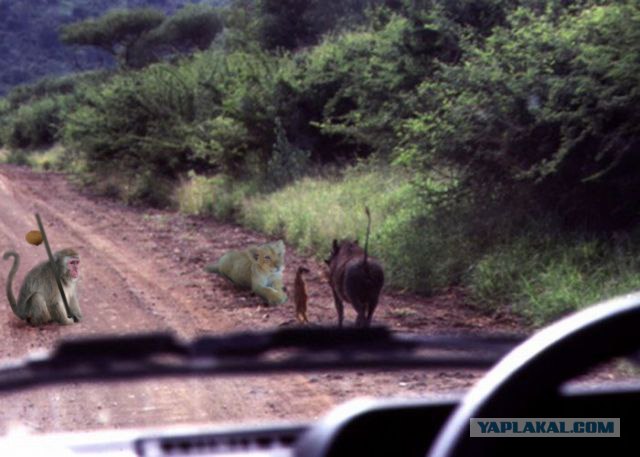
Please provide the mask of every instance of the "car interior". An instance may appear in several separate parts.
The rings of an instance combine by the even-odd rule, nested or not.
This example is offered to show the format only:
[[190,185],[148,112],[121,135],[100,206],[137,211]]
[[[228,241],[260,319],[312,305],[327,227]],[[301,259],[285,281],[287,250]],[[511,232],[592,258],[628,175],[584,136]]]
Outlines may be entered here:
[[[131,431],[103,431],[88,433],[4,437],[0,442],[1,455],[30,455],[28,450],[49,449],[52,455],[102,455],[175,456],[179,455],[276,456],[326,457],[331,456],[454,456],[571,454],[602,455],[634,455],[640,391],[633,383],[604,385],[599,382],[572,388],[565,383],[595,366],[620,355],[636,361],[640,320],[640,294],[629,294],[585,309],[544,328],[512,349],[493,366],[479,382],[464,395],[438,399],[404,400],[392,399],[356,399],[339,406],[315,423],[266,425],[258,427],[189,428]],[[163,368],[162,364],[148,365],[163,351],[186,352],[168,338],[143,336],[141,340],[123,338],[120,345],[111,343],[103,354],[115,360],[126,359],[125,370],[112,363],[93,373],[80,363],[89,354],[101,353],[99,340],[62,345],[50,360],[32,360],[22,365],[5,366],[0,371],[0,389],[7,391],[69,379],[123,379],[158,375],[165,376],[270,370],[349,368],[342,358],[325,357],[320,364],[292,364],[285,357],[273,364],[259,360],[242,368],[234,361],[226,363],[223,355],[247,357],[254,353],[264,353],[267,347],[304,346],[322,353],[327,342],[325,330],[320,329],[305,338],[296,330],[261,339],[252,334],[251,343],[239,344],[248,335],[232,336],[233,341],[218,337],[198,340],[190,349],[200,355],[199,370],[174,364]],[[619,437],[512,437],[469,437],[469,423],[471,418],[567,418],[620,419]],[[331,344],[342,346],[357,345],[360,336],[384,338],[390,335],[385,330],[333,329]],[[372,366],[370,356],[360,357],[356,350],[347,356],[353,366]],[[408,365],[428,367],[434,360],[418,363],[414,357],[405,357]],[[377,346],[388,349],[400,343],[392,337]],[[382,362],[392,360],[395,352],[383,351]],[[202,360],[202,354],[215,353],[208,366]],[[60,361],[69,371],[52,370]],[[410,344],[399,340],[405,350]],[[137,359],[143,360],[140,364],[130,364]]]

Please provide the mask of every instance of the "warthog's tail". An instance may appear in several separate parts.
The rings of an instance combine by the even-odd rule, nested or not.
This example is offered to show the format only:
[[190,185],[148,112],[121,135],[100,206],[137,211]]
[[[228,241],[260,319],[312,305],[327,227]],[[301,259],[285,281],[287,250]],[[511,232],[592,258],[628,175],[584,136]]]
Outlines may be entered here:
[[371,221],[371,217],[370,212],[368,207],[365,207],[365,211],[368,219],[367,229],[366,234],[364,252],[364,265],[365,271],[368,275],[369,271],[369,268],[367,260],[368,260],[368,247],[370,232]]

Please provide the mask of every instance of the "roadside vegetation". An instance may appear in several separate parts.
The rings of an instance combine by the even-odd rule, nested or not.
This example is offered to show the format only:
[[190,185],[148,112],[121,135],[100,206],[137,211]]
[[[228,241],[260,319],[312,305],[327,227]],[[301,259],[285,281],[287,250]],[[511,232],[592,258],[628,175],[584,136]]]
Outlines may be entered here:
[[365,204],[373,213],[371,250],[385,264],[389,286],[431,295],[451,287],[464,287],[475,302],[489,312],[511,310],[537,326],[584,305],[640,287],[639,179],[640,108],[640,5],[637,1],[475,0],[291,0],[235,0],[225,8],[187,7],[170,16],[145,10],[118,11],[69,25],[60,32],[65,43],[112,50],[119,68],[81,73],[14,88],[0,103],[0,143],[10,151],[6,161],[68,171],[90,189],[133,204],[176,207],[185,212],[232,220],[286,240],[311,255],[326,256],[333,238],[363,238],[366,229]]

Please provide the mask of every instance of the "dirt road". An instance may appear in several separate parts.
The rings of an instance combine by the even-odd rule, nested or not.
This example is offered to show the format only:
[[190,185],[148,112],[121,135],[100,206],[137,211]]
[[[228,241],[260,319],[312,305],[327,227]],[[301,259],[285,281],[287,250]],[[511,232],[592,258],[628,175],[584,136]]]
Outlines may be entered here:
[[[265,307],[256,296],[239,290],[217,276],[204,273],[202,267],[229,250],[267,241],[264,236],[235,226],[165,211],[128,208],[118,203],[82,194],[71,186],[62,174],[34,172],[24,168],[0,165],[0,253],[13,248],[22,254],[22,265],[14,283],[15,294],[28,268],[46,258],[45,248],[28,245],[24,240],[25,233],[36,228],[34,212],[41,213],[53,250],[75,246],[81,255],[80,303],[85,317],[82,323],[68,326],[51,325],[39,328],[28,327],[11,313],[3,291],[0,301],[0,359],[19,358],[39,348],[50,349],[61,338],[169,330],[186,339],[203,334],[295,325],[292,302],[278,307]],[[189,423],[255,422],[267,419],[303,420],[316,418],[338,403],[355,396],[420,395],[465,389],[479,376],[478,372],[454,370],[422,373],[391,373],[315,374],[199,380],[166,380],[151,382],[64,385],[1,396],[0,433],[18,423],[35,431],[58,431]],[[458,292],[452,292],[430,300],[405,294],[385,293],[373,320],[396,329],[442,333],[477,329],[511,331],[518,327],[511,319],[491,319],[471,309]],[[323,266],[314,260],[302,257],[288,248],[285,282],[290,288],[297,265],[306,265],[312,272],[309,278],[310,303],[309,318],[313,324],[334,324],[336,318],[330,291],[323,278]],[[3,288],[11,263],[0,261],[0,276]],[[352,323],[356,315],[348,307],[346,321]]]

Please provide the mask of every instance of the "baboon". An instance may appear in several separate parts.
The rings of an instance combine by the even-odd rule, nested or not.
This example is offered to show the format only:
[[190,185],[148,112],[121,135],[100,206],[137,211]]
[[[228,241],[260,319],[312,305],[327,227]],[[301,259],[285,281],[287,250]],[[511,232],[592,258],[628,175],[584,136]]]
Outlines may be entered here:
[[368,256],[368,245],[371,221],[369,209],[365,208],[368,219],[365,246],[363,250],[356,241],[343,240],[339,243],[334,239],[330,257],[325,261],[329,267],[329,282],[331,287],[338,316],[338,324],[342,328],[344,315],[343,301],[351,303],[357,312],[356,327],[369,327],[378,301],[380,292],[384,284],[384,273],[380,262]]
[[[75,250],[68,248],[56,252],[53,256],[54,262],[53,266],[49,261],[42,262],[28,272],[20,289],[17,302],[12,290],[12,283],[20,263],[20,256],[14,251],[5,252],[3,256],[4,261],[14,256],[14,262],[9,274],[6,287],[7,297],[12,310],[16,316],[33,326],[54,322],[62,324],[70,324],[74,322],[79,322],[82,316],[78,301],[76,287],[79,274],[79,256]],[[71,317],[68,317],[56,281],[56,273],[60,279],[68,302]]]
[[305,281],[302,275],[310,272],[307,268],[300,266],[297,271],[294,283],[294,298],[296,309],[296,318],[299,323],[303,323],[305,324],[309,322],[307,316],[307,307],[308,295]]

